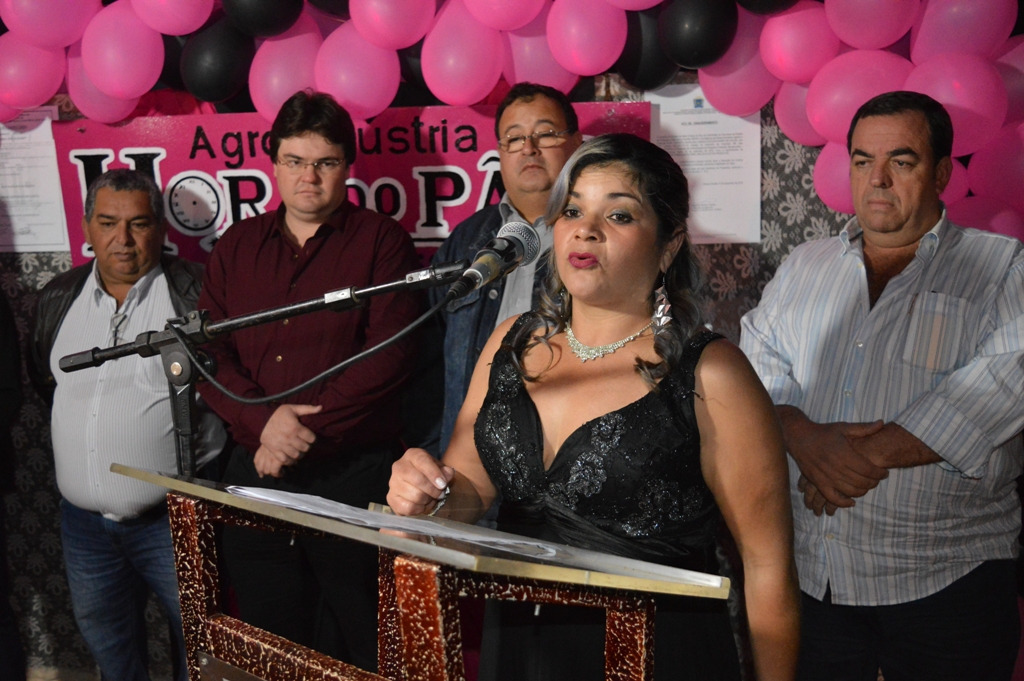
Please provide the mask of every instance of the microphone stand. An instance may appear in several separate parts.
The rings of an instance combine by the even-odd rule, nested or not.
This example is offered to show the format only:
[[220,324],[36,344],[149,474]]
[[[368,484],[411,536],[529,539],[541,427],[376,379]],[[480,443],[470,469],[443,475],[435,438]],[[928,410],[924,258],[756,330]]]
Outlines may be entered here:
[[193,346],[207,343],[224,334],[290,317],[326,309],[337,312],[360,306],[370,297],[404,290],[417,290],[445,284],[457,279],[468,265],[467,260],[435,266],[407,274],[404,279],[360,289],[349,287],[329,292],[317,298],[211,322],[207,310],[190,311],[184,318],[171,318],[163,331],[147,331],[139,334],[134,341],[106,348],[98,347],[61,357],[58,368],[67,373],[101,365],[107,361],[131,355],[148,357],[160,354],[165,375],[169,383],[178,473],[186,477],[194,477],[196,424],[195,384],[199,375],[184,345],[188,344],[192,356],[197,356],[209,374],[215,371],[213,359],[204,353],[196,353]]

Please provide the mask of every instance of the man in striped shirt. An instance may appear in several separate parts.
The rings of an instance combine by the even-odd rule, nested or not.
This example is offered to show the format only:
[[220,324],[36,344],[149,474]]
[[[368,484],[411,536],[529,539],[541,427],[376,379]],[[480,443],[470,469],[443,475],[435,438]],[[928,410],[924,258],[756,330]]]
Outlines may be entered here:
[[787,258],[765,290],[759,306],[742,318],[742,346],[776,403],[790,456],[796,556],[803,595],[800,679],[875,680],[880,668],[887,681],[902,679],[1010,679],[1020,638],[1014,577],[1021,504],[1014,487],[1024,459],[1021,435],[1024,417],[1024,246],[1014,239],[951,225],[939,197],[951,174],[952,125],[945,109],[925,94],[900,92],[883,94],[861,106],[850,126],[851,183],[856,215],[836,237],[803,244]]

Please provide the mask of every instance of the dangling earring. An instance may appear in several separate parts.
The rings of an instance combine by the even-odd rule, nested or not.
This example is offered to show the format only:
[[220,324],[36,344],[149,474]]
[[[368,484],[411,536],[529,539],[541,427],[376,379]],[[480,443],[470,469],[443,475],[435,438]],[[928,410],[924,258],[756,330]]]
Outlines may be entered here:
[[654,311],[652,316],[653,330],[654,334],[664,333],[672,322],[671,307],[671,303],[668,297],[665,283],[666,277],[665,273],[661,273],[661,283],[655,292]]

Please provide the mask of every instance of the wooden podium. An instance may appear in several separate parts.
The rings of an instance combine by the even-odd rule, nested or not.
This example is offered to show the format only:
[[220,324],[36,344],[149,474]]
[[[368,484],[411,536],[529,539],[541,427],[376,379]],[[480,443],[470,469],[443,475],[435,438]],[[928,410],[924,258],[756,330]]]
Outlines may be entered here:
[[[605,679],[619,681],[641,681],[653,678],[654,593],[664,593],[726,599],[730,588],[728,579],[712,577],[698,584],[669,577],[661,566],[598,555],[597,567],[580,567],[578,561],[562,564],[451,537],[451,529],[471,528],[474,534],[488,531],[440,519],[429,519],[438,529],[437,535],[401,535],[234,494],[209,481],[163,475],[114,464],[110,470],[167,488],[190,681],[366,681],[387,679],[395,681],[464,681],[458,598],[464,596],[606,608]],[[223,614],[216,543],[216,528],[227,523],[274,532],[325,534],[376,545],[380,553],[378,674],[362,670]]]

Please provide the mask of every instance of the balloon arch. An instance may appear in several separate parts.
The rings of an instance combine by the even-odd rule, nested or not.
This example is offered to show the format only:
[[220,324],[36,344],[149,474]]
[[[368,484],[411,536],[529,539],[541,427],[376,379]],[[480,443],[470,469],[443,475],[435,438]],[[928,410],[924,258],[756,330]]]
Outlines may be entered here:
[[485,100],[500,83],[530,80],[569,92],[580,78],[615,71],[631,86],[648,91],[670,82],[680,69],[695,70],[707,101],[724,114],[747,117],[772,102],[780,130],[796,143],[822,148],[814,173],[815,190],[828,207],[841,212],[852,212],[846,173],[845,133],[856,108],[873,95],[896,88],[927,92],[945,105],[953,118],[957,169],[944,197],[952,215],[970,224],[1024,236],[1024,35],[1011,35],[1018,18],[1018,0],[521,0],[33,0],[0,0],[0,18],[8,30],[0,36],[0,123],[49,100],[63,87],[85,117],[110,124],[132,115],[140,97],[169,79],[203,102],[224,102],[248,93],[255,111],[271,120],[282,102],[297,89],[313,88],[331,93],[358,119],[370,119],[396,101],[469,105]]

